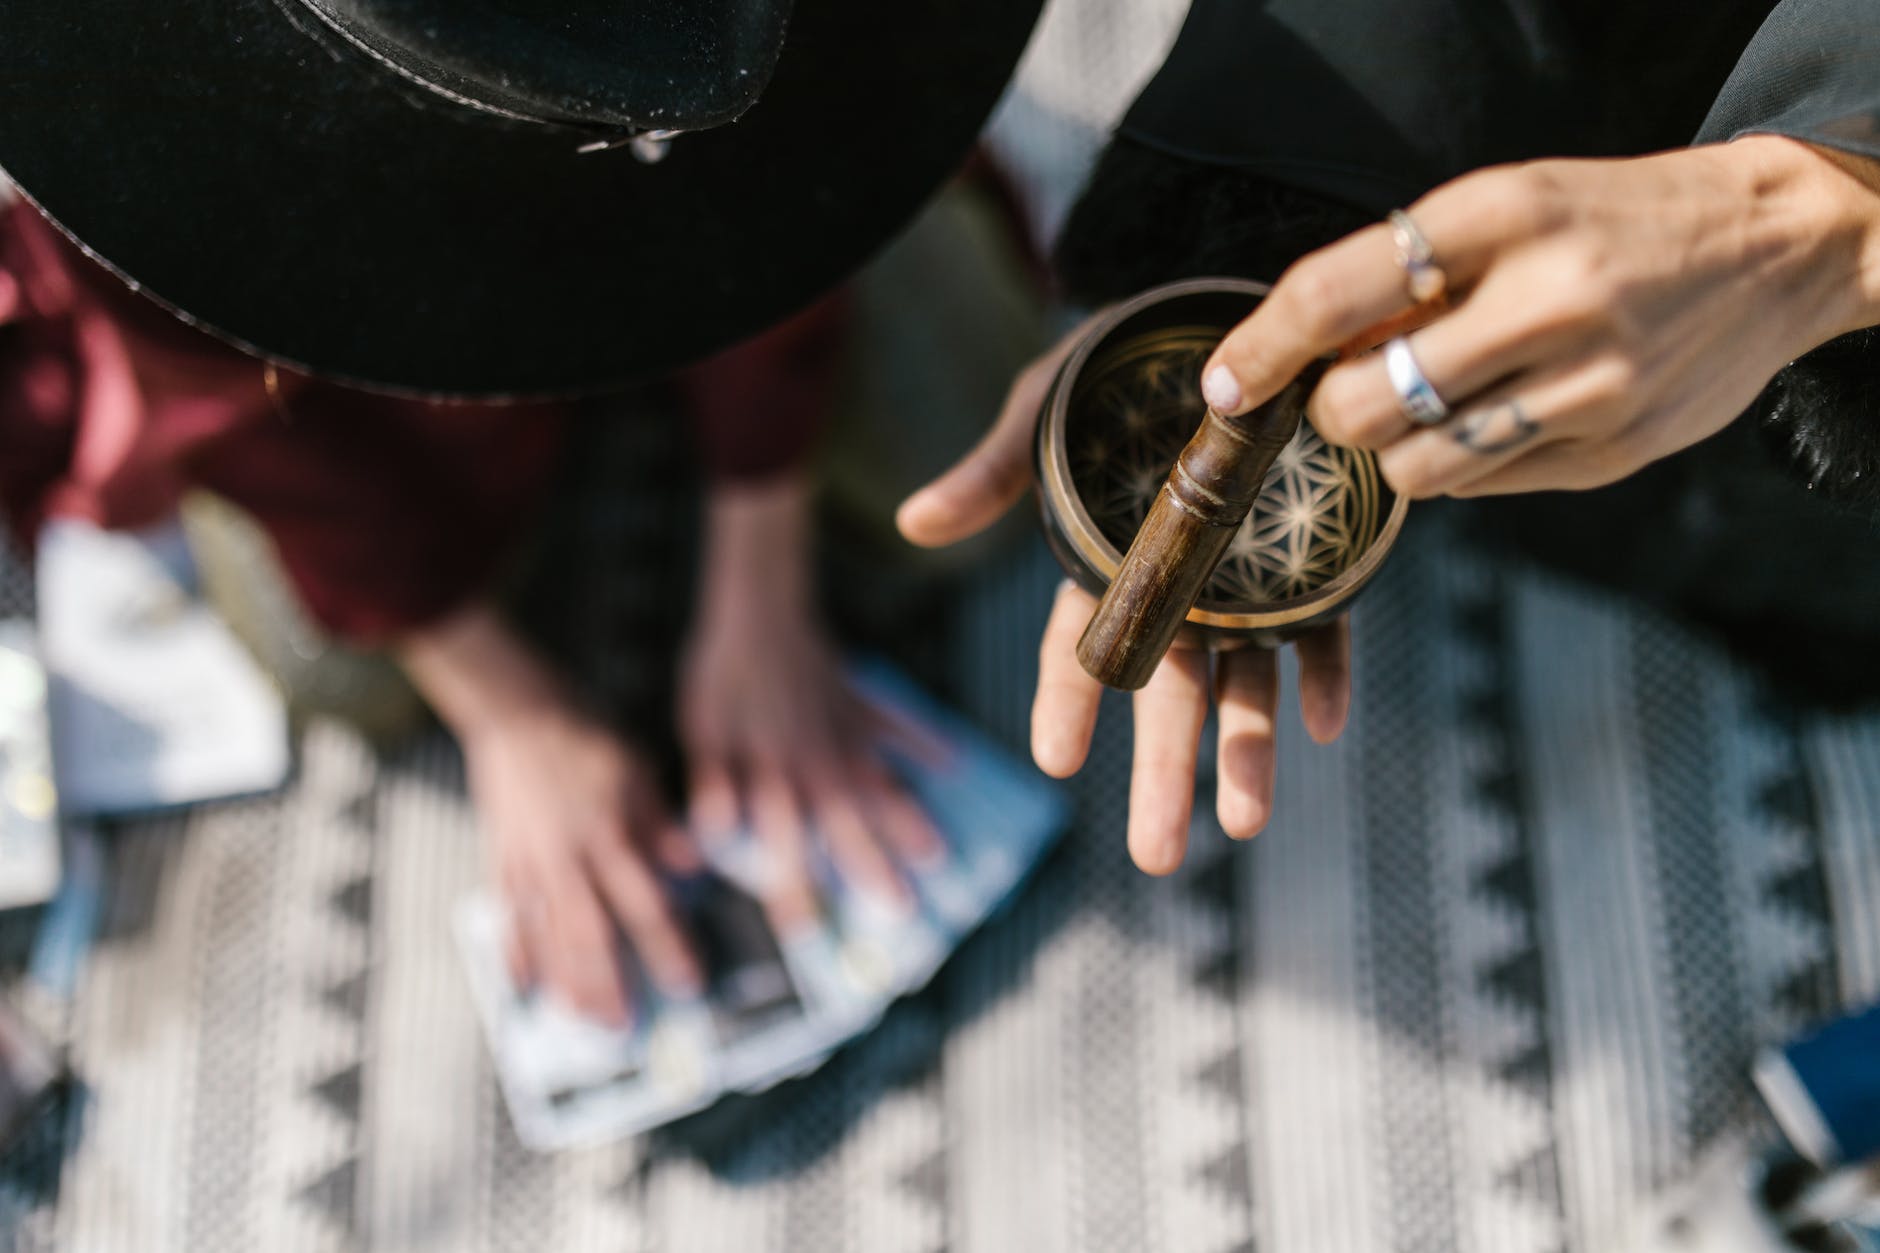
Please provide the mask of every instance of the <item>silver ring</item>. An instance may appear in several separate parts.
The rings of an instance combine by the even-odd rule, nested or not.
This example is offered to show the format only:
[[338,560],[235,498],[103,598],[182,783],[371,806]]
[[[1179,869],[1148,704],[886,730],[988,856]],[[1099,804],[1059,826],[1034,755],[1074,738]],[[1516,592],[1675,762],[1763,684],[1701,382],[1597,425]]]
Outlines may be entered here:
[[1398,336],[1387,343],[1384,354],[1385,364],[1389,380],[1398,397],[1400,410],[1408,421],[1419,426],[1431,426],[1443,422],[1449,415],[1449,407],[1423,373],[1405,336]]

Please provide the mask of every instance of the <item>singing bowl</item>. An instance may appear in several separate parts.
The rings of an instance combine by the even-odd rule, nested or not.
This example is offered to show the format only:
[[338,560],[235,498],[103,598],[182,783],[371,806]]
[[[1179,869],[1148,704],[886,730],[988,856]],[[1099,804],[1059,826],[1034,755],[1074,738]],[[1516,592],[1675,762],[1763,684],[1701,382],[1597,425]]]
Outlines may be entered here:
[[[1051,548],[1070,578],[1096,597],[1105,591],[1178,454],[1198,427],[1205,407],[1198,388],[1201,368],[1224,334],[1253,311],[1270,287],[1247,280],[1208,277],[1152,288],[1112,308],[1083,334],[1056,374],[1044,404],[1033,449],[1043,524]],[[1329,445],[1303,417],[1298,432],[1275,462],[1256,501],[1184,625],[1180,643],[1221,648],[1249,642],[1272,647],[1345,611],[1382,564],[1400,532],[1409,503],[1382,479],[1374,453]]]

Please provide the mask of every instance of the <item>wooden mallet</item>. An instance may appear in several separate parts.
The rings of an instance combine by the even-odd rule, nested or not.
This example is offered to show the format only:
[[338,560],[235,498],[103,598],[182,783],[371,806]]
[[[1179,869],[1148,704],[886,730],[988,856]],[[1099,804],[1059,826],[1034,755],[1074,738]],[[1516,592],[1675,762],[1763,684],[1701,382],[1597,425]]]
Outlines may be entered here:
[[1209,407],[1197,431],[1178,457],[1078,644],[1077,657],[1088,673],[1110,687],[1133,690],[1145,685],[1167,652],[1261,490],[1271,466],[1298,429],[1307,400],[1329,362],[1313,364],[1267,402],[1246,413],[1229,418]]

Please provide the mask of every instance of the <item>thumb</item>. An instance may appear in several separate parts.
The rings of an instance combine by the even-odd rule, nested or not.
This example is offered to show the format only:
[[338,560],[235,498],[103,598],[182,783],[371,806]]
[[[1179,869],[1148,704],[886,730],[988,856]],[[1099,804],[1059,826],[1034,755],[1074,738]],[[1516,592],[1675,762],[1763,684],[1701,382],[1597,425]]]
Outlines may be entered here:
[[1032,444],[1043,401],[1060,364],[1070,353],[1088,322],[1084,323],[1021,371],[1009,390],[996,423],[967,455],[941,476],[909,496],[898,509],[895,522],[904,537],[918,546],[938,547],[956,543],[989,527],[1028,490],[1032,475]]

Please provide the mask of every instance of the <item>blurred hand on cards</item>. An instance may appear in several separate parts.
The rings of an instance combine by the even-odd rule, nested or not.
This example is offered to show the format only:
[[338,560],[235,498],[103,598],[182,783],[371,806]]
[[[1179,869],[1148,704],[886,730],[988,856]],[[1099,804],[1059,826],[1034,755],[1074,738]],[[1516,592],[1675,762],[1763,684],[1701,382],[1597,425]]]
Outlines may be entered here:
[[927,816],[890,772],[881,751],[935,752],[920,732],[859,697],[836,662],[815,615],[808,565],[808,495],[802,481],[720,486],[711,493],[701,595],[686,658],[678,719],[691,773],[690,831],[667,809],[657,772],[623,736],[585,711],[576,691],[488,605],[472,606],[407,638],[400,652],[405,668],[463,744],[472,796],[486,832],[507,917],[503,935],[510,980],[519,988],[545,988],[568,1011],[602,1024],[623,1025],[650,1001],[695,999],[706,990],[708,943],[672,891],[705,867],[700,842],[752,838],[765,872],[749,886],[779,933],[799,934],[851,893],[905,916],[918,908],[909,875],[942,859],[943,845]]
[[943,847],[930,822],[888,770],[878,747],[885,741],[921,752],[922,735],[856,697],[813,611],[806,543],[796,534],[807,522],[806,497],[801,483],[771,487],[715,492],[710,507],[705,583],[682,677],[678,724],[690,771],[690,825],[707,843],[749,830],[765,848],[773,870],[764,902],[780,931],[802,925],[816,912],[816,861],[824,852],[843,881],[890,902],[913,903],[905,867],[937,859]]
[[572,1009],[606,1023],[625,1020],[633,992],[618,941],[622,931],[637,952],[650,982],[676,996],[698,989],[702,978],[691,944],[676,920],[661,877],[698,867],[696,847],[666,809],[655,771],[619,735],[585,712],[571,688],[511,629],[492,605],[475,604],[406,638],[399,656],[408,673],[463,745],[470,791],[487,838],[493,870],[514,921],[507,940],[509,971],[519,985],[546,984]]
[[[631,1021],[607,1029],[563,1011],[558,998],[514,981],[501,953],[516,929],[513,907],[475,897],[460,906],[458,927],[472,990],[511,1113],[523,1142],[539,1149],[600,1142],[672,1121],[730,1091],[756,1092],[814,1068],[836,1048],[873,1026],[895,998],[922,988],[965,936],[1011,898],[1063,828],[1069,811],[1059,790],[884,665],[865,664],[835,673],[845,696],[871,711],[871,724],[896,729],[873,742],[900,795],[934,831],[935,855],[898,865],[909,894],[894,903],[836,873],[825,841],[811,841],[807,852],[817,909],[811,917],[783,922],[759,901],[772,893],[779,862],[775,847],[746,830],[703,841],[712,868],[670,878],[670,896],[683,918],[705,978],[701,997],[671,998],[652,987],[636,999]],[[917,755],[895,748],[912,737],[924,745]]]
[[514,979],[521,985],[546,984],[571,1008],[603,1022],[620,1022],[628,1016],[631,990],[617,936],[624,934],[654,985],[670,996],[694,995],[702,985],[696,956],[661,882],[662,871],[683,873],[700,864],[692,842],[667,812],[654,771],[614,733],[564,705],[541,708],[529,716],[507,719],[465,743],[471,793],[492,843],[496,875],[512,919],[508,960]]

